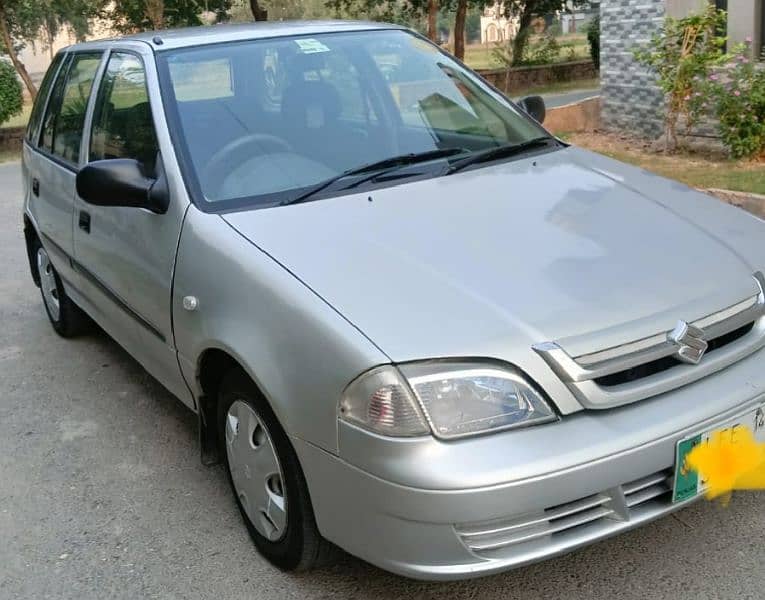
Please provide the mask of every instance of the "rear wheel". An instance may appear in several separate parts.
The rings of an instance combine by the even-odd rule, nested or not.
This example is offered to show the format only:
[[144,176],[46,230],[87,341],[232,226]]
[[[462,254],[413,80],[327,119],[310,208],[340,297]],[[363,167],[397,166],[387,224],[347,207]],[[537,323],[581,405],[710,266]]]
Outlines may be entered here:
[[221,385],[217,410],[218,437],[232,489],[238,506],[253,541],[262,555],[279,568],[289,571],[308,570],[325,561],[332,546],[318,533],[304,476],[288,437],[279,424],[273,412],[250,379],[237,368],[226,375]]
[[87,317],[79,307],[69,298],[45,248],[36,239],[35,244],[35,253],[36,265],[39,275],[41,293],[46,312],[55,331],[63,337],[74,337],[83,331],[87,324]]

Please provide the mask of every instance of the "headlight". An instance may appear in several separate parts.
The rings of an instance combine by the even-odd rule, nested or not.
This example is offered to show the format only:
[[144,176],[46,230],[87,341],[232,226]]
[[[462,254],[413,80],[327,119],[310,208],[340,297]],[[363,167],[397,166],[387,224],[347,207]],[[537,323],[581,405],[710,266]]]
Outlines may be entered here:
[[489,365],[485,366],[468,363],[435,361],[402,365],[397,369],[392,366],[379,367],[359,377],[347,389],[341,402],[340,415],[343,419],[384,435],[400,436],[422,435],[431,431],[439,438],[449,439],[554,421],[557,416],[539,392],[517,370]]

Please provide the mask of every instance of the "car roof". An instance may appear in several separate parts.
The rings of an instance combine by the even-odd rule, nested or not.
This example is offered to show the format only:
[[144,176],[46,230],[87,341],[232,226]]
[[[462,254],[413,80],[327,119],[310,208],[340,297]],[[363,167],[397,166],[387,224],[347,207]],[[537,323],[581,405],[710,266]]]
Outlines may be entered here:
[[236,24],[224,24],[145,32],[119,37],[110,38],[77,44],[67,48],[68,51],[85,50],[94,46],[115,45],[121,42],[132,41],[144,42],[153,47],[156,51],[233,41],[282,37],[297,35],[316,35],[328,33],[391,29],[406,29],[401,26],[378,22],[348,21],[288,21],[274,22],[270,21]]

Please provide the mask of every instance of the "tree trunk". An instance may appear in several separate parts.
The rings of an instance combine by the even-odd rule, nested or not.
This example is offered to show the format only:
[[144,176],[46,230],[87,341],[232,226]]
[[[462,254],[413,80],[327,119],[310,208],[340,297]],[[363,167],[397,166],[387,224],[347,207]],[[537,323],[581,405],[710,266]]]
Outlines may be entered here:
[[464,60],[465,52],[465,31],[467,7],[467,0],[458,0],[457,8],[455,17],[454,36],[454,52],[456,57],[461,60]]
[[0,0],[0,38],[14,67],[24,83],[33,102],[37,94],[37,89],[24,65],[19,59],[14,48],[12,39],[9,31],[6,12],[3,4]]
[[427,34],[429,39],[434,42],[438,42],[437,20],[439,8],[439,4],[438,0],[428,0],[428,21]]
[[522,12],[519,21],[519,29],[513,41],[513,51],[512,62],[513,66],[517,66],[523,62],[523,56],[528,39],[530,34],[531,24],[533,16],[529,9],[529,3],[527,3]]
[[165,10],[164,0],[147,0],[145,11],[146,16],[150,22],[153,29],[158,30],[164,29],[165,25],[164,8]]
[[267,10],[260,8],[257,0],[250,0],[250,5],[253,16],[255,21],[267,21]]

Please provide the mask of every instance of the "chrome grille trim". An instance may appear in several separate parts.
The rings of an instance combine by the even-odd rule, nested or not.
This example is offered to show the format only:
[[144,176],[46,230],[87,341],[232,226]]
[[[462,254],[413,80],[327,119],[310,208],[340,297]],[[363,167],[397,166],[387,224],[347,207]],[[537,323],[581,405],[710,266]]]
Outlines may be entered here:
[[645,504],[653,500],[653,506],[664,508],[671,505],[672,469],[666,469],[609,490],[517,518],[483,523],[456,525],[455,530],[462,542],[473,552],[480,556],[489,557],[497,552],[510,551],[519,545],[548,542],[557,536],[576,535],[576,527],[587,526],[620,528],[633,517],[640,517],[642,513],[633,511],[642,511]]
[[753,276],[759,288],[759,293],[714,313],[688,323],[702,330],[706,340],[713,340],[753,323],[752,330],[741,338],[707,356],[697,365],[679,365],[661,373],[653,374],[642,379],[604,389],[593,380],[625,371],[660,359],[678,355],[678,346],[668,338],[672,331],[666,331],[622,345],[578,356],[572,357],[555,342],[546,342],[532,347],[585,406],[593,408],[603,408],[621,405],[668,391],[704,377],[742,359],[765,346],[765,275],[758,271]]

